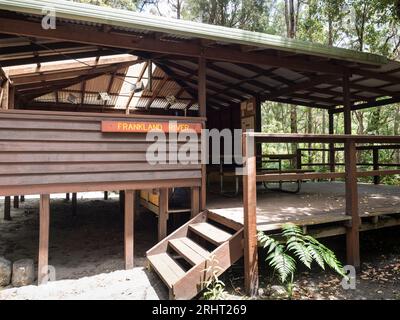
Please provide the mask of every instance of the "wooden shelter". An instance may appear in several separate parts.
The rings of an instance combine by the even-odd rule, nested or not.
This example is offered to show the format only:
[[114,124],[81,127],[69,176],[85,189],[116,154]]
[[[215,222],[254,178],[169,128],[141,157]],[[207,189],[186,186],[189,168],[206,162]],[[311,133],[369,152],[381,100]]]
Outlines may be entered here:
[[[30,0],[0,0],[0,34],[1,96],[0,129],[1,133],[0,174],[0,195],[7,196],[22,194],[41,194],[39,269],[39,281],[46,277],[49,219],[49,194],[57,192],[74,192],[96,190],[125,190],[125,247],[127,268],[133,267],[133,203],[135,190],[160,188],[160,229],[166,220],[167,187],[190,187],[192,191],[192,220],[167,237],[148,252],[149,261],[169,287],[172,298],[190,298],[197,294],[206,275],[201,276],[211,254],[217,254],[223,271],[244,254],[246,289],[252,295],[257,287],[257,181],[276,180],[346,178],[346,219],[329,217],[320,223],[341,223],[347,236],[349,263],[357,266],[359,262],[358,234],[360,229],[356,178],[363,175],[399,174],[399,170],[374,171],[370,173],[357,173],[356,148],[375,143],[381,148],[400,143],[399,137],[367,137],[351,136],[351,111],[400,102],[400,63],[380,56],[241,30],[151,16],[120,10],[62,1]],[[224,214],[206,211],[206,164],[169,164],[154,167],[146,163],[144,153],[148,146],[143,133],[129,134],[102,130],[104,122],[160,122],[176,121],[181,125],[222,129],[242,128],[244,115],[253,117],[252,127],[257,133],[244,135],[244,157],[250,174],[243,178],[244,191],[242,217],[236,220]],[[256,174],[256,155],[249,152],[253,142],[250,137],[261,143],[294,142],[322,142],[330,144],[331,173],[278,173],[274,175]],[[340,136],[278,136],[261,134],[260,103],[266,100],[323,109],[329,114],[329,133],[334,134],[334,114],[344,113],[346,135]],[[346,173],[335,172],[334,154],[338,151],[334,144],[343,144],[346,155]],[[126,96],[117,93],[125,84],[134,85],[145,79],[147,83],[139,95],[134,89]],[[179,254],[190,266],[183,269],[168,253],[170,249]],[[43,28],[43,18],[55,19],[55,28]],[[106,93],[111,99],[101,103],[92,101],[100,93]],[[117,97],[126,99],[119,105]],[[67,99],[70,93],[76,98]],[[201,241],[209,245],[199,246]]]

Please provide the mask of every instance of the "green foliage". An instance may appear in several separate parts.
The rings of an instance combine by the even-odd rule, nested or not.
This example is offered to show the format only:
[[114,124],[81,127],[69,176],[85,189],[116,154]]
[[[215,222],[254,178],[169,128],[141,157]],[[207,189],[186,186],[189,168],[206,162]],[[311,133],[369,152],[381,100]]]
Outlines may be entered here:
[[282,284],[286,284],[289,289],[291,289],[296,269],[296,261],[300,262],[310,270],[314,261],[323,271],[328,266],[342,277],[346,277],[341,264],[336,257],[334,252],[309,235],[304,234],[300,227],[291,223],[283,224],[281,236],[283,240],[279,241],[261,232],[258,235],[258,239],[262,247],[267,250],[267,256],[266,261],[274,270],[277,274],[279,279]]
[[208,280],[204,282],[205,290],[202,297],[206,300],[220,300],[224,298],[225,293],[225,284],[219,279],[219,275],[223,269],[218,266],[219,262],[214,255],[207,259],[207,267],[202,271],[208,275]]

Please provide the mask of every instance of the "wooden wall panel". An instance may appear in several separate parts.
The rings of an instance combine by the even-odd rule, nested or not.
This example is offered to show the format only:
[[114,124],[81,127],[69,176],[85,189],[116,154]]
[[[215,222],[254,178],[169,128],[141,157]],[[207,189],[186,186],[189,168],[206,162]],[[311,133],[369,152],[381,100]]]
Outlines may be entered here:
[[[37,191],[37,186],[45,186],[54,185],[59,191],[61,185],[66,185],[66,191],[71,190],[71,185],[107,183],[111,184],[153,181],[156,188],[157,182],[168,180],[188,180],[189,186],[194,181],[201,180],[200,145],[196,142],[191,143],[192,147],[197,147],[198,152],[191,154],[191,163],[185,164],[170,162],[163,164],[151,165],[146,160],[146,151],[153,141],[146,141],[146,135],[137,133],[101,133],[101,121],[106,120],[131,121],[129,120],[154,121],[203,122],[202,118],[183,118],[152,116],[121,116],[97,114],[46,112],[39,111],[8,110],[0,112],[0,195],[5,195],[5,190],[9,187],[15,192],[20,185],[22,191],[27,186]],[[183,143],[176,140],[176,134],[166,135],[166,141],[176,143],[180,147]],[[168,155],[170,145],[166,144],[165,154]]]

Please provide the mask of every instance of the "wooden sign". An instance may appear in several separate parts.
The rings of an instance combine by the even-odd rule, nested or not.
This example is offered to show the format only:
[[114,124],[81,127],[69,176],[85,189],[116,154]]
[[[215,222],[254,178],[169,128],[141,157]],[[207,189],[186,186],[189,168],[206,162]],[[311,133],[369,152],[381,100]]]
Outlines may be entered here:
[[174,132],[193,131],[200,134],[202,127],[200,123],[185,123],[173,121],[164,121],[160,122],[156,121],[102,121],[101,126],[101,132],[127,133],[145,133],[149,132],[153,130],[161,131],[167,133]]

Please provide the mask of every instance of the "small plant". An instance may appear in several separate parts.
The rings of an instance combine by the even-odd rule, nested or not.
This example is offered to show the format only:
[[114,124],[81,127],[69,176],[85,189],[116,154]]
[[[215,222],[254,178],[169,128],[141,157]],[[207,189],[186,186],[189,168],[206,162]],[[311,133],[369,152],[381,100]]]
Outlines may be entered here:
[[346,277],[342,265],[337,259],[333,251],[328,248],[311,236],[305,234],[299,226],[291,223],[287,223],[282,226],[282,234],[283,240],[279,241],[261,232],[257,235],[261,246],[267,250],[267,256],[266,261],[274,270],[278,275],[279,281],[286,287],[289,297],[292,296],[294,276],[296,269],[296,258],[310,270],[314,261],[321,269],[325,270],[326,265],[343,277]]
[[203,270],[206,275],[210,275],[207,281],[204,282],[205,287],[205,291],[203,294],[203,298],[206,300],[219,300],[224,298],[225,292],[225,284],[219,278],[219,274],[222,270],[222,268],[218,266],[219,262],[214,255],[207,259],[208,263],[208,267]]

